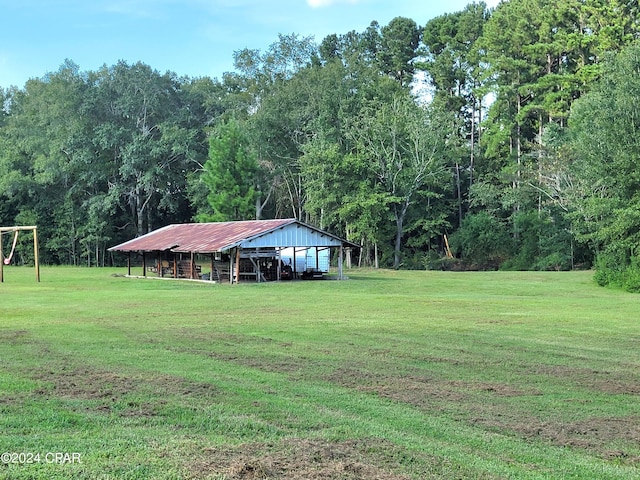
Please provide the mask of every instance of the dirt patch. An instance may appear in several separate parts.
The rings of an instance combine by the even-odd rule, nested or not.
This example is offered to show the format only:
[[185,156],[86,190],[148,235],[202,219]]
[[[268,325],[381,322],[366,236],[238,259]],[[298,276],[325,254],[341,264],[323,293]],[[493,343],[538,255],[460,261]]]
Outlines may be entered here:
[[636,382],[629,382],[618,379],[596,379],[590,383],[589,388],[600,391],[599,392],[616,395],[640,395],[640,385]]
[[[208,331],[204,332],[187,328],[179,328],[175,330],[175,338],[179,339],[186,340],[192,345],[201,343],[208,344],[212,343],[224,346],[231,346],[233,347],[251,345],[267,345],[276,344],[275,340],[269,337],[263,337],[251,335],[238,334],[229,332],[212,332]],[[149,341],[153,342],[154,339],[145,337],[143,341]]]
[[[240,354],[236,348],[231,351],[217,351],[209,349],[175,346],[167,346],[169,351],[181,354],[199,355],[205,357],[224,362],[230,362],[244,367],[253,368],[264,372],[281,373],[288,374],[294,376],[302,376],[307,371],[324,365],[321,362],[295,354],[283,354],[268,356],[264,354],[260,355],[253,355],[244,353]],[[274,347],[282,349],[289,349],[294,345],[290,342],[282,343],[276,343],[272,339],[261,337],[257,337],[250,341],[254,344],[258,343],[265,344],[273,343]],[[222,345],[227,350],[235,345],[223,341]],[[229,336],[229,338],[235,339],[237,337]]]
[[0,332],[0,343],[12,345],[16,345],[23,344],[27,343],[29,336],[29,332],[26,330],[5,330]]
[[229,480],[285,479],[290,480],[348,480],[352,479],[387,480],[407,480],[412,477],[403,474],[395,473],[389,464],[388,453],[398,448],[383,440],[330,442],[321,440],[289,439],[275,444],[247,444],[231,448],[220,448],[206,449],[201,459],[193,465],[190,474],[192,479],[215,475],[220,475]]
[[39,395],[85,399],[110,399],[115,400],[135,390],[140,382],[134,378],[108,371],[101,371],[86,367],[68,368],[63,367],[59,369],[39,370],[32,378],[48,383],[48,385],[34,392]]
[[[522,438],[533,440],[540,440],[557,446],[584,449],[606,460],[616,459],[622,463],[640,465],[640,458],[637,454],[627,452],[622,445],[629,445],[635,452],[640,441],[640,417],[635,416],[625,417],[597,417],[571,422],[542,421],[536,417],[514,419],[504,415],[493,415],[489,416],[476,417],[472,422],[485,428],[506,433],[510,432]],[[612,445],[619,446],[612,449]]]
[[638,369],[631,365],[627,371],[619,372],[612,372],[608,371],[574,367],[562,365],[542,365],[535,368],[534,373],[561,379],[564,382],[570,382],[578,387],[597,391],[608,394],[613,394],[640,395],[640,382],[638,376],[634,374]]
[[292,375],[302,375],[306,370],[314,368],[321,364],[312,360],[297,356],[281,356],[272,358],[268,358],[264,356],[253,356],[247,355],[239,356],[235,354],[223,354],[209,351],[203,354],[211,358],[226,362],[231,362],[245,367],[254,368],[263,372],[282,373]]
[[[141,377],[87,367],[73,367],[64,366],[31,372],[31,378],[44,382],[43,386],[33,392],[36,396],[102,401],[96,407],[92,407],[96,412],[109,414],[115,411],[122,417],[149,417],[156,416],[162,407],[168,403],[171,397],[176,397],[208,402],[219,396],[219,389],[214,385],[166,375]],[[130,395],[136,392],[140,395]]]
[[601,447],[615,440],[620,440],[632,443],[640,443],[640,417],[618,417],[616,418],[591,418],[570,423],[541,423],[524,426],[519,426],[518,431],[527,437],[540,437],[551,441],[556,444],[564,446],[595,447]]
[[484,393],[500,397],[514,397],[526,395],[539,395],[537,390],[524,391],[506,384],[481,382],[455,381],[416,375],[394,376],[385,376],[353,368],[343,368],[335,370],[324,379],[348,388],[353,388],[365,392],[371,392],[383,397],[410,404],[419,408],[437,409],[438,404],[452,402],[460,403],[472,401],[473,394]]
[[218,395],[219,391],[215,385],[165,375],[144,377],[127,375],[111,371],[101,370],[90,367],[70,367],[62,366],[58,368],[40,369],[30,375],[33,379],[45,382],[48,385],[36,391],[37,394],[88,399],[110,398],[116,399],[134,391],[155,390],[165,395],[173,394],[192,397],[210,398]]

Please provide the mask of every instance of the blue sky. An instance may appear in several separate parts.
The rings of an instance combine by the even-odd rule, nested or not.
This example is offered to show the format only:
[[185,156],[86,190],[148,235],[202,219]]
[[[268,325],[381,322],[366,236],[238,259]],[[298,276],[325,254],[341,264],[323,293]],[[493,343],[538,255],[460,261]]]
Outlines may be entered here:
[[[180,75],[221,77],[223,72],[233,70],[233,52],[245,48],[264,50],[277,40],[279,33],[314,37],[318,43],[329,33],[341,34],[354,30],[361,33],[375,19],[383,26],[397,16],[409,17],[422,26],[436,16],[461,10],[473,0],[168,0],[0,0],[0,87],[23,86],[29,78],[41,77],[48,72],[56,71],[67,58],[77,63],[82,71],[99,69],[104,64],[111,66],[121,60],[131,63],[141,61],[162,72],[170,70]],[[487,0],[489,7],[497,4],[499,0]]]

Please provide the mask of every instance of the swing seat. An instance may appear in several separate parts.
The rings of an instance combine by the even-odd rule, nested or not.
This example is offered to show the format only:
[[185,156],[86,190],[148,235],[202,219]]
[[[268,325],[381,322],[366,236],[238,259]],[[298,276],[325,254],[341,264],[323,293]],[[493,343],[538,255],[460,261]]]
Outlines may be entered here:
[[4,258],[3,261],[5,265],[9,265],[10,264],[16,248],[18,236],[18,230],[15,230],[13,242],[12,246],[11,251],[8,256],[8,257]]

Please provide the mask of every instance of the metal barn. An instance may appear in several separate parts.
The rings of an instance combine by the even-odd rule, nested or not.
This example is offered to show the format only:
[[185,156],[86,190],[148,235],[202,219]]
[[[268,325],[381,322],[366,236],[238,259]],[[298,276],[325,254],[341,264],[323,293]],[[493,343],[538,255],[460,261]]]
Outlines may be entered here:
[[343,279],[343,259],[346,252],[358,246],[329,233],[294,219],[181,224],[170,225],[110,248],[108,250],[127,253],[128,263],[128,274],[131,275],[131,255],[135,253],[142,256],[143,277],[153,273],[159,277],[201,279],[219,282],[227,281],[237,283],[243,280],[263,281],[302,278],[321,278],[328,270],[329,252],[337,256],[338,279]]

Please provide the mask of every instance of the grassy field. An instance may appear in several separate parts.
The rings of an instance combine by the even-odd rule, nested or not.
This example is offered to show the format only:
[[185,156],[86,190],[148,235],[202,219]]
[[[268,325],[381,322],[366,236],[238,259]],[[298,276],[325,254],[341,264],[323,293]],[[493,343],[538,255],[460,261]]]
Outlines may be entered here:
[[123,278],[124,269],[42,268],[42,283],[35,283],[32,268],[8,267],[0,291],[0,479],[634,479],[640,477],[640,296],[596,287],[589,272],[554,273],[349,271],[350,280],[228,285]]

